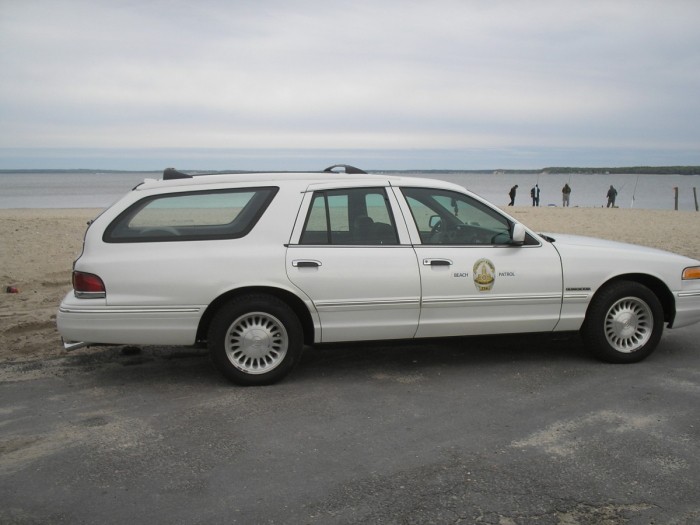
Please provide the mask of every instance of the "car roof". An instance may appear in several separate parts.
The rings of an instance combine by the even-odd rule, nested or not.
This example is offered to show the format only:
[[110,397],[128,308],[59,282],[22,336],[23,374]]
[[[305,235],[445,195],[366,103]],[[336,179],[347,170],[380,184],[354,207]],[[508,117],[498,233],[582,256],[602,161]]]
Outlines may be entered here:
[[273,184],[278,185],[288,183],[307,185],[323,183],[324,184],[331,184],[335,182],[348,183],[355,186],[365,183],[373,185],[380,184],[389,184],[399,186],[426,186],[444,188],[457,188],[464,189],[457,185],[436,179],[381,174],[363,173],[309,172],[251,172],[247,173],[225,173],[194,175],[183,178],[161,179],[147,179],[134,189],[143,190],[178,188],[195,188],[209,185],[248,184],[252,183],[263,185]]

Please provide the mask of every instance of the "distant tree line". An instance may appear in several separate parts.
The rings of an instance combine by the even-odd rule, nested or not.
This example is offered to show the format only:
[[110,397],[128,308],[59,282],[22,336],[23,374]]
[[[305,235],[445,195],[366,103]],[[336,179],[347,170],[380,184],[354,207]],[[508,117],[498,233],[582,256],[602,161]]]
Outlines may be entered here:
[[593,168],[575,167],[548,167],[540,169],[493,169],[467,170],[447,169],[381,170],[369,170],[374,173],[437,174],[454,174],[465,173],[484,174],[488,173],[503,174],[536,174],[545,173],[568,174],[619,174],[680,175],[700,175],[700,166],[636,166],[634,167],[597,167]]
[[[534,174],[545,173],[568,174],[645,174],[662,175],[666,174],[685,175],[700,175],[700,166],[637,166],[635,167],[598,167],[594,168],[576,167],[548,167],[540,169],[500,169],[492,170],[481,169],[477,170],[455,169],[414,169],[392,170],[369,170],[373,173],[438,174],[465,173],[483,174],[488,173],[515,174]],[[0,169],[0,173],[90,173],[128,173],[134,171],[145,173],[158,173],[162,170],[119,170],[97,169]],[[241,173],[248,173],[248,171],[234,170],[180,170],[194,174]]]
[[648,174],[661,175],[665,174],[688,175],[700,175],[700,166],[637,166],[633,167],[619,167],[597,168],[563,167],[549,167],[542,170],[543,172],[554,173],[568,174],[572,173],[577,174],[598,174],[602,173],[617,174]]

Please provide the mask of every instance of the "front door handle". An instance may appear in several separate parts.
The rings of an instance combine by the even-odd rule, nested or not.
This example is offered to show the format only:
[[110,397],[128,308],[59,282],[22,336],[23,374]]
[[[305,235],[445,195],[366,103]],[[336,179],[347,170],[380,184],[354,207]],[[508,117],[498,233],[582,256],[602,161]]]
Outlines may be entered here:
[[292,260],[292,267],[303,268],[316,268],[322,266],[321,261],[315,260]]
[[426,258],[424,259],[423,260],[423,265],[430,266],[450,266],[454,263],[451,260],[447,259],[438,259]]

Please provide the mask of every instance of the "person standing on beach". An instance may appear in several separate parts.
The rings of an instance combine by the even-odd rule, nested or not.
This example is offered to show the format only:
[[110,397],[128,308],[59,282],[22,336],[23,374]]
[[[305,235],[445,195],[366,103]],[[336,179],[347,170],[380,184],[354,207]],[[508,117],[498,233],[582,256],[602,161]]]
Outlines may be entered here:
[[538,184],[536,184],[531,190],[532,206],[535,207],[535,206],[539,206],[540,194],[540,190]]
[[509,192],[510,202],[507,206],[514,206],[515,199],[516,195],[516,191],[518,187],[517,183],[516,185],[515,185],[511,188]]
[[570,203],[570,197],[571,189],[567,182],[562,190],[563,206],[564,207],[569,207]]
[[613,208],[615,207],[615,203],[616,197],[618,193],[616,189],[611,184],[610,187],[607,193],[607,206],[608,208],[612,206]]

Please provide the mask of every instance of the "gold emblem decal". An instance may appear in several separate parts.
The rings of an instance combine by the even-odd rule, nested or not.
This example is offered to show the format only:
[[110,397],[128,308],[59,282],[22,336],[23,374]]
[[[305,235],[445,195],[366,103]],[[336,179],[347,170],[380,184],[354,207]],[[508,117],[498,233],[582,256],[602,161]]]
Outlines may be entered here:
[[496,274],[494,265],[490,260],[482,258],[476,261],[473,267],[473,280],[478,291],[483,292],[491,291],[495,281]]

